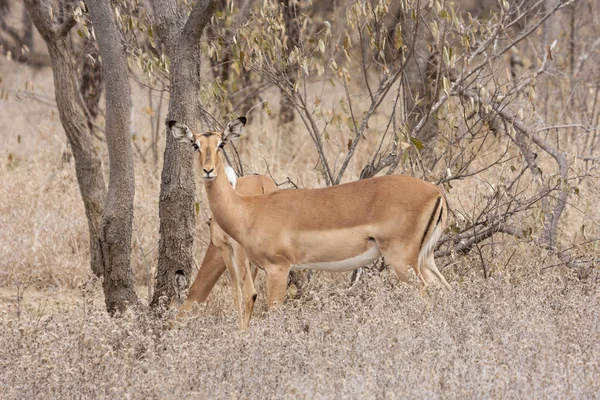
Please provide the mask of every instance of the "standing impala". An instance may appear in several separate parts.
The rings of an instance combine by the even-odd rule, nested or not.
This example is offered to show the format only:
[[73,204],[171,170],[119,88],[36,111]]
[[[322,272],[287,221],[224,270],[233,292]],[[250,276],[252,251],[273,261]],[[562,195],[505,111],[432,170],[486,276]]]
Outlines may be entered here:
[[211,132],[196,134],[183,124],[171,120],[168,124],[175,138],[193,145],[199,152],[199,163],[213,217],[222,229],[242,246],[251,261],[267,272],[268,307],[284,301],[288,274],[291,268],[320,270],[334,272],[349,271],[368,264],[382,255],[393,268],[401,281],[408,282],[408,267],[412,267],[424,283],[439,281],[447,290],[449,285],[435,265],[433,252],[447,222],[447,206],[444,196],[436,186],[416,178],[403,176],[377,177],[320,189],[282,190],[262,195],[246,196],[236,193],[227,180],[220,150],[229,140],[239,137],[247,119],[242,117],[228,123],[223,133]]
[[[240,330],[248,329],[257,294],[254,285],[257,269],[251,270],[246,254],[240,245],[222,230],[216,222],[212,221],[210,225],[211,238],[204,259],[196,277],[190,289],[186,301],[179,309],[178,317],[182,316],[192,308],[193,303],[204,301],[225,269],[228,271],[235,307],[238,314]],[[242,195],[255,195],[267,193],[277,190],[277,186],[273,180],[265,176],[257,175],[250,175],[236,179],[234,170],[226,166],[229,181],[233,188]]]

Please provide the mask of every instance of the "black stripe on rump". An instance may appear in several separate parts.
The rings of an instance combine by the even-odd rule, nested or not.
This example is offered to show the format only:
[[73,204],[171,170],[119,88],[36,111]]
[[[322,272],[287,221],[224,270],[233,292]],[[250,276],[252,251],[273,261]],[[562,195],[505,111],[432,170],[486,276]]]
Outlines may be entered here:
[[[422,248],[424,242],[429,231],[431,226],[432,226],[435,216],[436,212],[441,201],[441,197],[438,197],[434,208],[431,214],[426,228],[423,234],[423,236],[421,241],[420,248]],[[440,219],[442,213],[440,211]],[[439,217],[437,223],[435,224],[439,223]]]

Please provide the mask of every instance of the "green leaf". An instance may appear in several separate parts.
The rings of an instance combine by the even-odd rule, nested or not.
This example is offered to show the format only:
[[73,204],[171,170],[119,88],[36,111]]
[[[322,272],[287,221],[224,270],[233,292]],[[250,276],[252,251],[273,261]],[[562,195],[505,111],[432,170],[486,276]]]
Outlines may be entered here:
[[263,104],[263,108],[268,115],[271,115],[271,111],[269,107],[269,104],[266,100]]
[[412,143],[419,151],[423,149],[424,147],[424,146],[420,140],[414,137],[411,137],[411,141]]
[[200,209],[200,207],[199,202],[195,202],[195,209],[196,215],[199,215]]
[[240,64],[237,62],[233,62],[231,65],[231,67],[236,74],[239,75],[240,73]]
[[352,42],[350,37],[347,33],[344,38],[343,45],[344,49],[347,50],[352,47]]
[[396,51],[402,48],[403,46],[403,40],[401,28],[401,24],[398,24],[397,23],[394,38]]

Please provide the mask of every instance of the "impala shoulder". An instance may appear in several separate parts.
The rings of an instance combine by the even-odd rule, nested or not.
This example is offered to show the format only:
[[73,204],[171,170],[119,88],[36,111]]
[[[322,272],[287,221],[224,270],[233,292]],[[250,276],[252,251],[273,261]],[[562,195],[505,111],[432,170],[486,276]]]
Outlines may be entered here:
[[258,175],[246,175],[242,177],[237,178],[236,191],[243,195],[249,195],[256,194],[260,193],[260,182]]

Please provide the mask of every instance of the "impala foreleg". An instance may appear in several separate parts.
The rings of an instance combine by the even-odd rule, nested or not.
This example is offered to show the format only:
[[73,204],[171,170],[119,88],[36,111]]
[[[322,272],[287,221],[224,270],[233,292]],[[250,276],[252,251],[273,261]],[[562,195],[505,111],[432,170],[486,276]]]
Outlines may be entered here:
[[241,285],[241,290],[244,307],[244,312],[242,322],[242,329],[248,329],[252,315],[257,296],[257,293],[254,284],[255,275],[252,271],[246,255],[239,245],[234,246],[234,254],[235,264],[238,268],[239,277]]
[[267,283],[268,305],[269,309],[273,308],[277,304],[283,304],[286,296],[288,273],[289,275],[290,266],[278,265],[271,265],[265,268],[267,279]]
[[242,292],[241,275],[235,259],[233,250],[229,245],[225,245],[220,249],[228,272],[234,303],[234,307],[238,314],[238,324],[240,329],[243,330],[247,328],[244,322],[244,308],[242,302],[243,297]]

